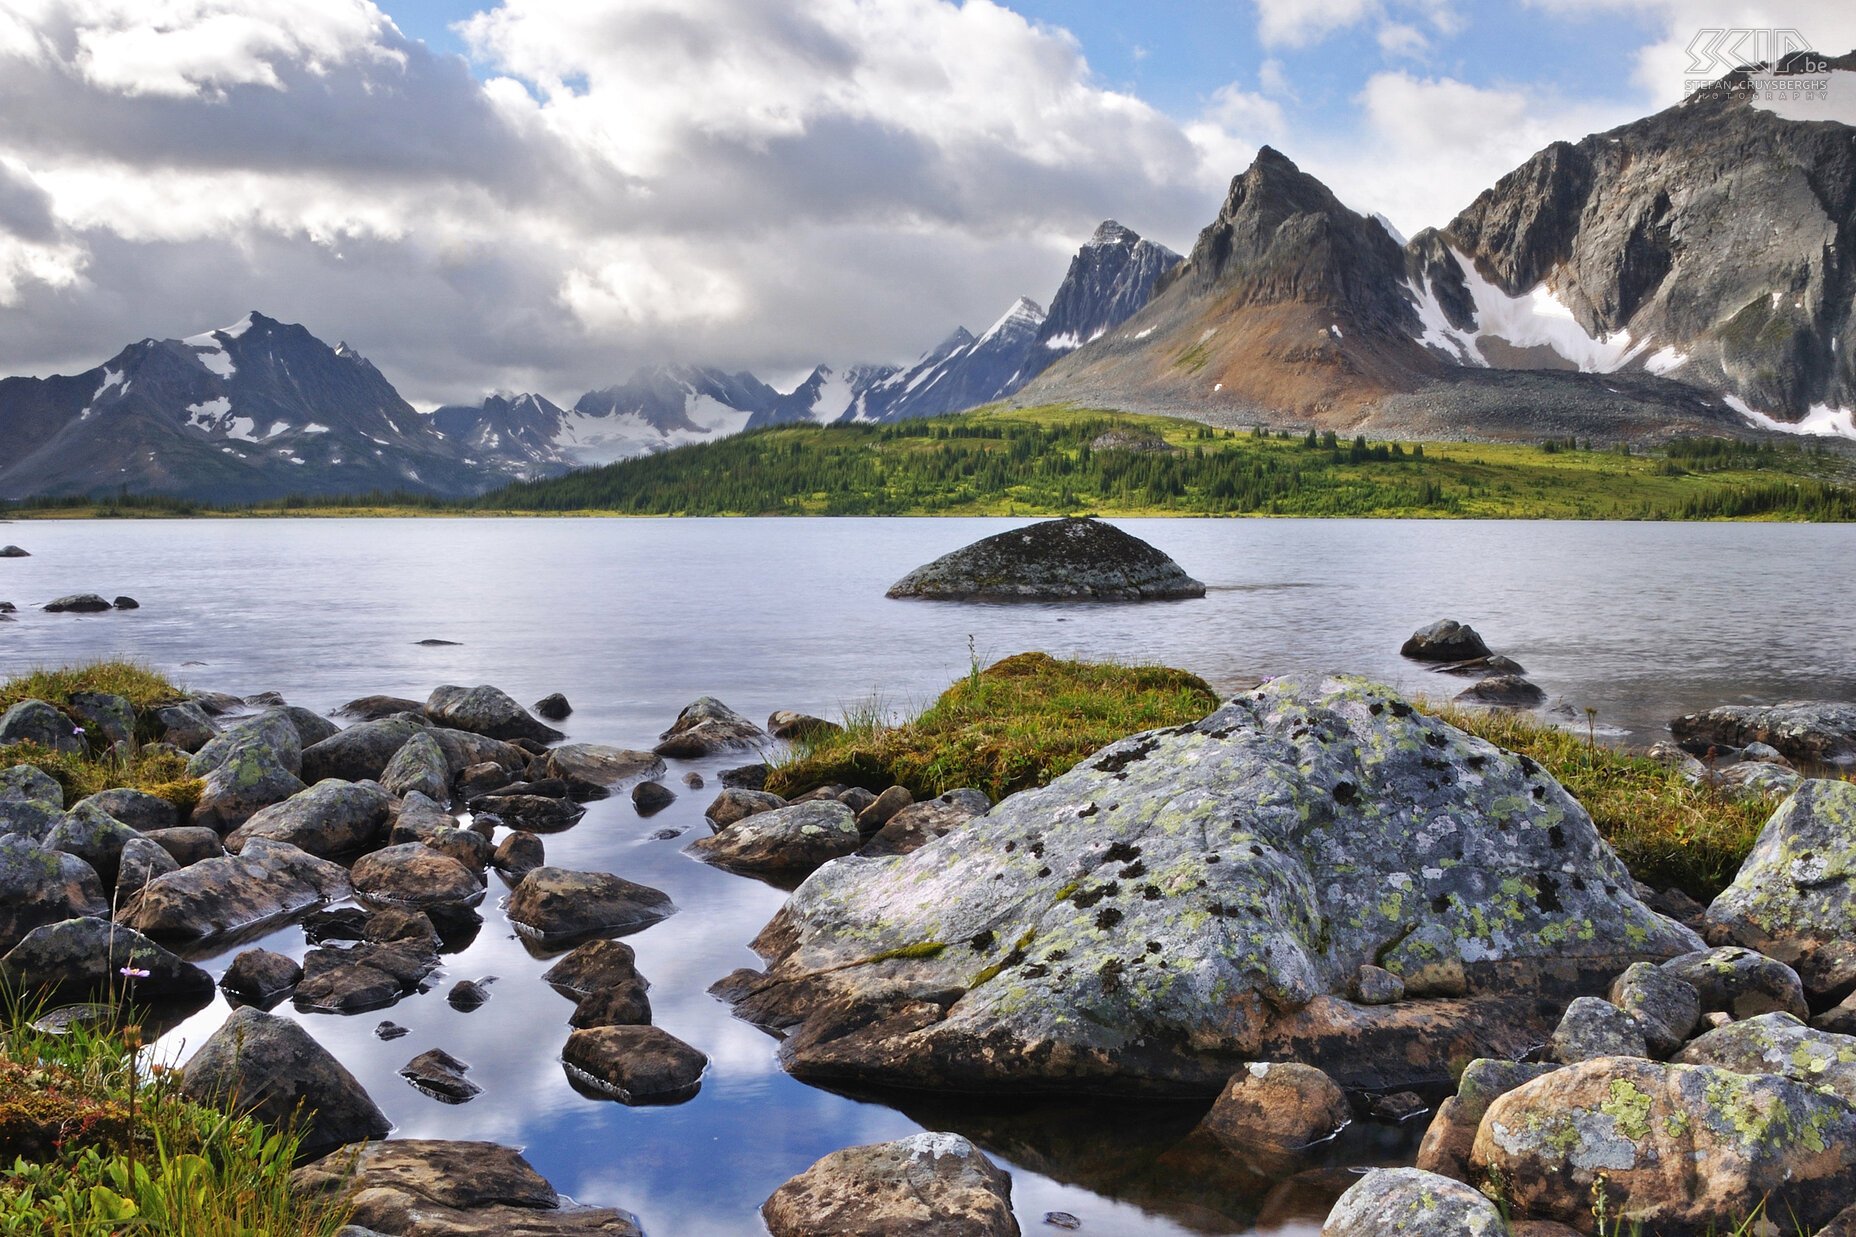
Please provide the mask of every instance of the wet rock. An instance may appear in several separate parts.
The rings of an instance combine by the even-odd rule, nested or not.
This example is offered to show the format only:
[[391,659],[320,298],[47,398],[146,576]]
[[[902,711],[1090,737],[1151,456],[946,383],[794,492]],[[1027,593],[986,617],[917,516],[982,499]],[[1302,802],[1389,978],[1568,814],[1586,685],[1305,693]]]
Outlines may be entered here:
[[1741,760],[1772,764],[1792,769],[1792,763],[1776,749],[1762,742],[1753,742],[1742,749]]
[[355,854],[381,844],[394,806],[393,798],[379,783],[325,779],[281,802],[261,809],[225,837],[225,849],[238,854],[252,839],[261,838],[287,843],[318,857],[331,858]]
[[856,819],[848,808],[833,800],[801,803],[750,816],[710,836],[697,839],[686,849],[709,863],[735,871],[780,876],[804,875],[835,858],[852,854],[863,844]]
[[1571,1003],[1547,1046],[1548,1057],[1565,1065],[1602,1057],[1648,1057],[1649,1053],[1645,1030],[1632,1016],[1604,999],[1583,996]]
[[1016,1237],[1020,1230],[1011,1212],[1011,1179],[960,1134],[926,1132],[893,1142],[849,1148],[826,1156],[776,1190],[760,1209],[772,1237],[847,1237],[878,1233],[901,1237]]
[[486,1142],[398,1139],[347,1148],[296,1171],[292,1178],[292,1191],[309,1196],[341,1194],[352,1207],[352,1224],[395,1237],[644,1237],[634,1218],[623,1210],[566,1206],[550,1185],[515,1150]]
[[1462,1183],[1414,1168],[1383,1168],[1370,1170],[1338,1200],[1321,1229],[1322,1237],[1508,1237],[1509,1228],[1500,1210],[1488,1197]]
[[1546,701],[1546,693],[1530,681],[1519,676],[1503,674],[1490,676],[1475,683],[1456,696],[1456,701],[1486,706],[1509,708],[1535,708]]
[[549,721],[562,721],[572,714],[573,710],[570,703],[562,693],[556,692],[546,696],[533,704],[534,712],[539,716]]
[[348,896],[350,889],[347,871],[288,844],[254,837],[239,854],[204,860],[150,881],[121,912],[120,921],[159,939],[191,939],[208,937],[278,919]]
[[702,1053],[656,1026],[599,1026],[572,1032],[562,1052],[563,1063],[592,1081],[599,1093],[629,1105],[679,1103],[695,1096],[709,1061]]
[[671,727],[660,735],[660,742],[652,749],[658,756],[691,759],[758,747],[770,738],[761,728],[713,697],[703,696],[684,708]]
[[660,782],[653,781],[640,783],[633,788],[631,797],[636,809],[641,816],[650,816],[662,810],[675,801],[676,795]]
[[96,613],[111,609],[111,603],[95,593],[68,595],[57,599],[45,605],[43,609],[50,613]]
[[237,955],[219,982],[222,988],[252,1004],[263,1006],[270,1004],[296,987],[303,975],[302,966],[287,956],[259,948],[245,950]]
[[332,778],[344,781],[379,781],[398,750],[415,735],[424,732],[419,720],[407,715],[395,715],[381,720],[358,723],[313,744],[302,753],[303,776],[313,782]]
[[179,1001],[197,999],[202,1003],[214,992],[211,975],[134,930],[114,925],[104,916],[86,916],[38,926],[0,957],[0,988],[19,994],[43,994],[51,1004],[93,1000]]
[[788,802],[779,796],[761,791],[742,788],[727,788],[705,810],[705,816],[716,830],[725,829],[750,816],[786,807]]
[[578,1000],[568,1022],[572,1028],[581,1029],[609,1026],[649,1025],[653,1019],[648,994],[648,984],[635,974],[630,981],[617,983],[591,992]]
[[532,833],[518,830],[510,833],[496,847],[492,862],[497,869],[507,875],[519,879],[545,864],[545,849],[541,838]]
[[1419,629],[1401,647],[1401,655],[1416,660],[1438,662],[1463,662],[1492,656],[1481,636],[1472,627],[1444,618]]
[[188,752],[197,752],[218,736],[218,729],[210,717],[197,703],[186,701],[177,704],[162,706],[154,711],[154,724],[164,741]]
[[415,790],[407,794],[398,804],[386,834],[386,845],[397,845],[409,842],[426,842],[444,831],[459,828],[459,820],[438,802]]
[[1701,1014],[1699,994],[1691,984],[1650,963],[1636,963],[1629,968],[1614,982],[1609,995],[1612,1003],[1632,1017],[1642,1031],[1651,1054],[1662,1058],[1677,1050],[1694,1031]]
[[436,913],[452,912],[477,905],[486,891],[473,872],[457,860],[422,843],[407,843],[378,850],[357,860],[351,870],[351,880],[356,894],[372,902],[421,909]]
[[169,800],[138,790],[126,788],[104,790],[79,801],[79,805],[90,804],[133,829],[142,832],[170,829],[181,825],[179,811]]
[[37,844],[15,836],[0,836],[0,949],[11,949],[35,929],[67,919],[110,915],[110,907],[96,870],[72,854],[42,849]]
[[201,690],[189,693],[188,699],[213,717],[239,713],[246,711],[245,703],[242,698],[228,693]]
[[139,834],[92,804],[81,804],[67,813],[48,830],[41,844],[47,851],[60,851],[81,858],[95,871],[105,888],[113,887],[117,879],[122,848]]
[[912,804],[898,811],[869,839],[859,853],[866,856],[902,855],[911,853],[961,827],[990,809],[991,803],[984,794],[971,788],[960,788],[946,793],[934,799]]
[[1437,665],[1433,669],[1439,673],[1460,676],[1489,676],[1494,675],[1523,676],[1527,673],[1525,667],[1511,658],[1499,654],[1462,661]]
[[865,807],[856,810],[856,824],[861,837],[866,840],[872,837],[900,812],[914,803],[912,793],[905,787],[897,785],[886,789]]
[[436,830],[422,842],[427,848],[457,861],[481,881],[490,863],[495,849],[487,835],[470,829],[448,827]]
[[511,922],[521,930],[545,942],[564,942],[597,935],[614,935],[643,928],[673,914],[676,908],[663,892],[607,873],[583,872],[547,866],[535,868],[522,878],[509,897],[507,912]]
[[511,784],[515,779],[511,770],[493,762],[483,762],[466,767],[457,777],[457,787],[460,798],[467,802],[473,799],[491,794]]
[[1740,748],[1756,742],[1766,744],[1796,763],[1811,765],[1856,762],[1856,702],[1800,702],[1794,701],[1768,706],[1727,706],[1671,720],[1669,729],[1683,745],[1699,744]]
[[418,733],[408,739],[390,760],[381,777],[381,785],[391,794],[402,797],[414,792],[421,793],[435,802],[444,803],[449,797],[450,773],[448,763],[441,748],[429,733]]
[[345,948],[329,946],[310,950],[303,960],[303,973],[293,995],[298,1009],[322,1013],[351,1014],[384,1008],[417,989],[438,965],[436,953],[416,942],[364,943]]
[[1202,598],[1205,585],[1187,575],[1175,561],[1147,543],[1106,523],[1086,517],[1052,520],[988,537],[916,569],[889,587],[887,597],[958,600],[1029,601],[1099,600],[1132,601]]
[[[1581,806],[1540,767],[1424,716],[1384,689],[1350,678],[1276,679],[1193,725],[1131,737],[1105,748],[1047,786],[1012,796],[971,827],[900,858],[844,858],[813,873],[756,941],[769,972],[736,1012],[787,1032],[781,1058],[802,1079],[982,1091],[1051,1085],[1176,1093],[1220,1087],[1242,1060],[1296,1060],[1322,1068],[1344,1085],[1386,1091],[1443,1081],[1453,1060],[1521,1054],[1546,1034],[1540,1002],[1602,991],[1627,965],[1697,949],[1698,937],[1647,909]],[[1393,1006],[1357,1006],[1342,994],[1366,962],[1400,976],[1409,999]]]
[[355,1079],[296,1022],[246,1007],[235,1010],[183,1067],[182,1090],[197,1102],[218,1106],[233,1106],[272,1127],[299,1120],[303,1153],[312,1156],[350,1142],[383,1138],[391,1126]]
[[683,774],[681,780],[688,787],[692,789],[702,789],[705,785],[705,781],[701,774],[692,770]]
[[472,1012],[484,1005],[489,999],[488,981],[460,980],[448,992],[446,998],[448,1005],[460,1012]]
[[352,700],[334,710],[333,715],[345,719],[364,722],[381,720],[399,714],[423,714],[423,704],[409,699],[384,695],[371,695]]
[[140,604],[135,598],[125,595],[119,595],[113,599],[112,604],[113,609],[120,611],[135,610],[140,608]]
[[762,762],[737,767],[722,771],[719,775],[719,782],[726,789],[763,790],[770,770],[769,766]]
[[390,1020],[384,1020],[376,1025],[374,1032],[376,1037],[384,1042],[390,1042],[404,1037],[410,1033],[409,1029],[394,1023]]
[[1274,1167],[1285,1166],[1284,1153],[1297,1154],[1327,1140],[1351,1122],[1352,1112],[1347,1097],[1328,1075],[1316,1068],[1295,1063],[1251,1063],[1233,1075],[1199,1127],[1242,1156],[1263,1158]]
[[1856,783],[1828,780],[1808,780],[1772,814],[1734,880],[1708,908],[1710,939],[1743,945],[1793,966],[1808,994],[1836,1000],[1856,985],[1856,947],[1851,944],[1850,924],[1856,921]]
[[503,793],[472,800],[470,805],[473,813],[509,827],[535,833],[559,832],[576,824],[585,815],[585,808],[567,799],[531,795]]
[[1515,1211],[1584,1228],[1590,1225],[1600,1176],[1615,1214],[1626,1199],[1630,1221],[1669,1237],[1695,1237],[1715,1230],[1724,1217],[1751,1215],[1759,1206],[1810,1233],[1848,1204],[1848,1184],[1856,1170],[1856,1110],[1839,1098],[1778,1076],[1741,1074],[1711,1066],[1675,1065],[1608,1057],[1574,1065],[1520,1086],[1492,1103],[1478,1133],[1471,1159],[1472,1172],[1500,1175],[1507,1200]]
[[0,837],[9,834],[34,841],[40,840],[63,816],[63,791],[57,781],[34,766],[22,764],[0,770]]
[[1428,1106],[1422,1097],[1411,1091],[1403,1091],[1376,1097],[1371,1101],[1369,1112],[1374,1119],[1391,1124],[1401,1124],[1429,1111]]
[[79,754],[85,750],[84,740],[71,720],[48,703],[37,700],[24,700],[13,705],[0,715],[0,746],[29,743],[51,750],[71,754]]
[[0,558],[18,558],[29,557],[30,553],[19,546],[10,544],[0,547]]
[[417,945],[424,952],[436,952],[441,938],[431,917],[423,911],[404,907],[386,907],[369,911],[362,922],[358,939],[376,943],[408,942]]
[[162,846],[183,867],[224,854],[222,839],[215,830],[198,826],[182,826],[174,828],[149,831],[144,837]]
[[469,1065],[442,1049],[432,1049],[416,1056],[400,1069],[399,1073],[422,1093],[449,1104],[462,1104],[482,1093],[482,1088],[466,1079]]
[[425,715],[438,725],[466,731],[505,741],[526,739],[541,743],[551,743],[564,737],[561,732],[535,718],[505,692],[490,685],[467,687],[446,685],[436,688],[426,702]]
[[791,742],[808,740],[843,731],[840,725],[814,716],[790,710],[777,710],[769,716],[765,729],[775,738]]
[[367,923],[374,913],[360,906],[344,906],[310,913],[302,918],[301,926],[310,944],[319,944],[331,941],[359,941],[365,938]]
[[1692,1041],[1674,1058],[1678,1063],[1716,1066],[1745,1074],[1774,1074],[1833,1093],[1856,1106],[1856,1038],[1810,1027],[1787,1013],[1768,1013],[1712,1030]]
[[125,842],[118,858],[118,873],[114,888],[113,905],[124,905],[150,880],[176,870],[181,866],[166,849],[146,836],[134,835]]
[[1384,1005],[1396,1003],[1405,997],[1405,984],[1399,977],[1380,967],[1367,964],[1359,968],[1350,987],[1350,994],[1355,1001],[1365,1005]]

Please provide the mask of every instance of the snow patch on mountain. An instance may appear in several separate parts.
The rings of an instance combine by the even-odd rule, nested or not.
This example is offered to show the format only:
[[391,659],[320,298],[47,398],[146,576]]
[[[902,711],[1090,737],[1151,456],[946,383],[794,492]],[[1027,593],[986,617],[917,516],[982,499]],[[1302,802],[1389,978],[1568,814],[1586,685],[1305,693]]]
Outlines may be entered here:
[[1856,439],[1856,410],[1821,404],[1812,405],[1804,417],[1797,421],[1784,421],[1751,407],[1744,401],[1734,395],[1724,395],[1722,401],[1746,418],[1750,424],[1758,428],[1800,436],[1829,437]]

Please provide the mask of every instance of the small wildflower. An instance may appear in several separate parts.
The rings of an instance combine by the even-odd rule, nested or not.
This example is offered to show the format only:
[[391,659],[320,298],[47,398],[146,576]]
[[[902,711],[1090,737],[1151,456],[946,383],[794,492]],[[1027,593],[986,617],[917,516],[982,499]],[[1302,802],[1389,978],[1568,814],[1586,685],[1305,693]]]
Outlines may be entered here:
[[148,978],[152,972],[146,969],[137,968],[133,966],[125,966],[120,969],[119,973],[126,978],[135,979]]

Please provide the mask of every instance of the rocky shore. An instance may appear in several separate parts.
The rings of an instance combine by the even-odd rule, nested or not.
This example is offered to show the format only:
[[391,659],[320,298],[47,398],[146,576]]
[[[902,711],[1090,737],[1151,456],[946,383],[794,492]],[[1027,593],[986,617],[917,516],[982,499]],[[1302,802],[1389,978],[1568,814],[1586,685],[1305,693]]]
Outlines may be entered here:
[[[576,1091],[625,1105],[683,1104],[701,1092],[708,1056],[654,1022],[649,981],[622,939],[678,914],[667,894],[621,875],[549,864],[550,837],[577,825],[589,800],[631,794],[641,814],[703,784],[676,761],[740,757],[704,811],[712,832],[686,843],[691,858],[792,891],[752,944],[766,965],[719,978],[714,993],[776,1037],[786,1070],[818,1084],[948,1105],[961,1093],[1190,1105],[1174,1165],[1241,1164],[1317,1207],[1329,1234],[1598,1232],[1598,1217],[1677,1237],[1727,1231],[1764,1215],[1828,1237],[1856,1224],[1856,907],[1856,786],[1818,773],[1848,750],[1847,705],[1793,705],[1680,719],[1664,758],[1704,779],[1747,763],[1791,775],[1765,786],[1777,806],[1736,878],[1707,906],[1637,881],[1553,774],[1355,678],[1304,675],[1267,681],[1194,723],[1122,738],[1045,785],[994,802],[970,787],[919,798],[902,786],[826,784],[788,799],[757,788],[782,737],[824,733],[831,723],[782,711],[762,726],[706,696],[681,711],[650,751],[566,740],[564,697],[525,707],[492,685],[438,686],[424,701],[362,696],[325,717],[270,696],[251,702],[201,692],[145,708],[101,695],[15,702],[0,718],[0,747],[78,756],[171,754],[186,761],[187,794],[111,789],[80,798],[31,762],[0,768],[0,986],[21,996],[134,1005],[157,1030],[225,995],[238,1008],[181,1066],[186,1094],[277,1122],[302,1114],[301,1190],[349,1198],[358,1234],[638,1234],[635,1216],[569,1204],[512,1148],[397,1137],[367,1090],[279,1004],[336,1015],[376,1014],[433,985],[447,941],[475,931],[496,876],[512,929],[556,959],[542,981],[573,1004],[554,1053]],[[1009,1175],[985,1151],[1016,1158],[1025,1146],[949,1130],[835,1152],[773,1193],[761,1213],[770,1233],[1016,1233]],[[1336,1180],[1323,1159],[1343,1130],[1426,1127],[1414,1164]],[[1411,652],[1488,680],[1520,671],[1465,627],[1437,625],[1415,635]],[[443,1103],[471,1103],[470,1064],[438,1047],[406,1062],[407,1081]],[[292,922],[305,934],[302,960],[239,943]],[[458,1009],[483,1003],[489,991],[465,980],[446,994]],[[217,982],[197,959],[234,953]]]

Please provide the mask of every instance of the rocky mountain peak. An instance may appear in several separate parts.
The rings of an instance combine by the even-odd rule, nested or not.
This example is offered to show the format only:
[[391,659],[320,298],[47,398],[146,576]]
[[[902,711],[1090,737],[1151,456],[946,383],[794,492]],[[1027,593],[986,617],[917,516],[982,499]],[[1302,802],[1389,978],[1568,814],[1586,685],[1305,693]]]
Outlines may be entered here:
[[1138,243],[1142,239],[1140,235],[1112,218],[1099,224],[1085,247],[1097,247],[1131,245]]

